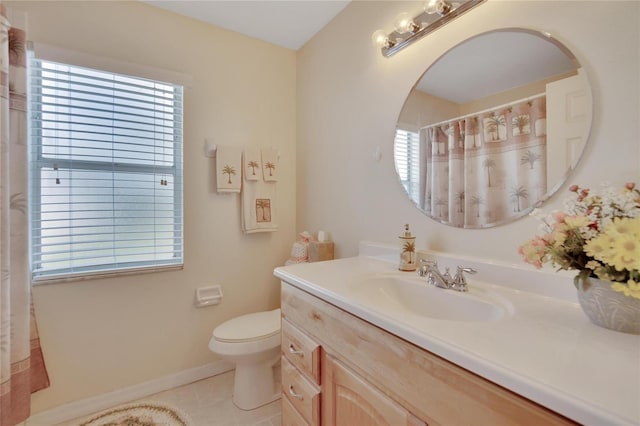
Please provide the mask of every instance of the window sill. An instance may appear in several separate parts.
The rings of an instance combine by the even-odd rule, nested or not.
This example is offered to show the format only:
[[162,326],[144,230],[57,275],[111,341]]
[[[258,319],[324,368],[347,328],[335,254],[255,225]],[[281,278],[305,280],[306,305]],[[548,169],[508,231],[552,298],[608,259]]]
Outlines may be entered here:
[[89,280],[111,278],[134,275],[173,271],[184,269],[184,264],[178,264],[176,265],[159,266],[124,269],[113,271],[104,271],[86,272],[74,274],[67,274],[55,275],[44,277],[38,277],[32,278],[31,283],[33,285],[55,284]]

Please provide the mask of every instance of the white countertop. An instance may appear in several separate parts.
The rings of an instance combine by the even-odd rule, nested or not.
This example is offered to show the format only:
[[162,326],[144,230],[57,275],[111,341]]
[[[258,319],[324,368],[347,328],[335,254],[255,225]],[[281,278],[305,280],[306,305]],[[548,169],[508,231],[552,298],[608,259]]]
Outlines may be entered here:
[[[640,425],[640,337],[604,329],[590,323],[578,304],[563,292],[541,291],[557,278],[534,271],[525,271],[494,264],[472,264],[480,273],[468,280],[470,291],[488,292],[509,301],[514,310],[502,319],[485,322],[438,320],[385,309],[354,300],[347,289],[348,283],[371,274],[398,273],[396,264],[388,256],[364,257],[361,250],[361,256],[325,262],[300,264],[276,268],[274,274],[285,282],[312,294],[408,341],[580,423],[590,425]],[[539,282],[538,288],[532,288],[535,292],[525,291],[521,283],[510,285],[494,285],[494,276],[513,281],[522,275]],[[481,274],[483,266],[494,274]],[[571,281],[567,279],[569,290],[573,288]],[[492,277],[489,285],[487,276]]]

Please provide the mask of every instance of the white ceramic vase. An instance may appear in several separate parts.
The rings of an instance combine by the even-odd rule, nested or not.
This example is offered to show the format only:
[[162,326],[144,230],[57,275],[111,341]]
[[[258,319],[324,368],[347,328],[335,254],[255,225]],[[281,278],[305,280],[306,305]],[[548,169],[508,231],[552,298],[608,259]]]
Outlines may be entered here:
[[602,327],[620,332],[640,335],[640,299],[634,298],[612,290],[610,281],[587,277],[588,278],[577,278],[576,282],[578,290],[578,300],[583,310],[589,319],[595,324]]

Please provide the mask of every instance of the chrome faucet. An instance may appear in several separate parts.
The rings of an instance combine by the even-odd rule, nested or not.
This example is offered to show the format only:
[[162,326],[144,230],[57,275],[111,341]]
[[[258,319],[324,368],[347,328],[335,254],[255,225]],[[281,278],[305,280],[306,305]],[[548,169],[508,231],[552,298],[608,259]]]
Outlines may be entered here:
[[448,267],[444,274],[440,273],[436,261],[432,261],[424,259],[420,260],[421,265],[418,271],[418,275],[422,277],[427,277],[427,281],[430,285],[434,285],[441,288],[447,289],[451,288],[451,283],[452,279],[449,272]]
[[456,273],[452,278],[449,272],[449,268],[446,268],[444,273],[440,272],[437,265],[437,262],[425,259],[420,259],[420,266],[417,272],[420,277],[427,277],[428,284],[445,289],[452,289],[458,291],[464,292],[468,291],[468,286],[464,274],[465,273],[476,274],[475,270],[471,268],[465,268],[458,265]]

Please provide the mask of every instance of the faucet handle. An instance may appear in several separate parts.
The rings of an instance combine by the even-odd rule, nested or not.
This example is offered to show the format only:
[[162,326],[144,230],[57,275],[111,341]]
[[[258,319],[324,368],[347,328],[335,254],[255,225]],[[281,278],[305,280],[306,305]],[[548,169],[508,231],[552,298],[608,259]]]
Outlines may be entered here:
[[445,272],[446,273],[442,274],[445,281],[446,282],[452,283],[453,281],[453,280],[450,273],[450,269],[447,267],[445,268]]
[[464,273],[475,274],[477,271],[471,268],[466,268],[458,265],[456,273],[452,281],[451,288],[455,290],[464,292],[468,291],[468,288]]
[[428,267],[437,267],[437,262],[435,261],[430,260],[422,258],[420,260],[420,266],[417,271],[418,276],[423,277],[427,275],[428,271]]

